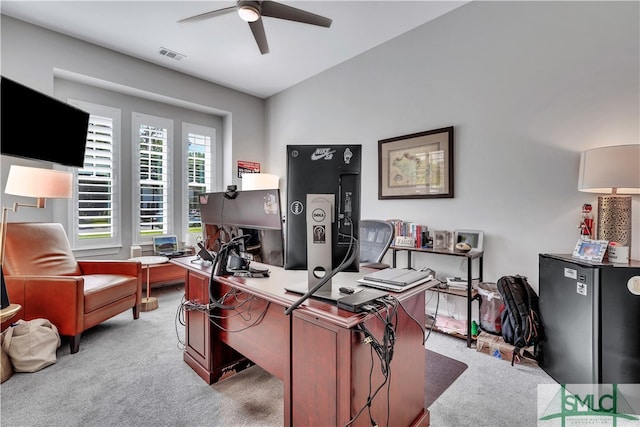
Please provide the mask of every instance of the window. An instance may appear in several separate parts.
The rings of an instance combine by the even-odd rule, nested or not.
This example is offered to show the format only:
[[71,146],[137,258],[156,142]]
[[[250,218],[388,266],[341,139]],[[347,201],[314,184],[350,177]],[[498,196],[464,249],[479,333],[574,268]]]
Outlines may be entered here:
[[86,249],[121,245],[121,240],[118,225],[121,219],[120,214],[119,183],[116,179],[120,166],[119,150],[120,144],[120,129],[121,113],[118,109],[69,99],[69,103],[90,113],[86,147],[83,167],[74,170],[75,186],[72,202],[73,206],[69,227],[73,249]]
[[134,164],[134,179],[137,184],[134,190],[134,233],[133,240],[139,244],[151,243],[152,235],[171,234],[173,228],[171,215],[172,203],[171,180],[171,152],[173,128],[173,120],[136,113],[132,114],[132,141]]
[[186,208],[184,215],[186,219],[183,229],[192,234],[202,234],[202,227],[199,208],[198,193],[211,192],[215,188],[213,171],[215,147],[215,128],[207,127],[183,122],[182,134],[183,143],[183,151],[185,155],[184,166],[186,187],[183,193],[183,204]]

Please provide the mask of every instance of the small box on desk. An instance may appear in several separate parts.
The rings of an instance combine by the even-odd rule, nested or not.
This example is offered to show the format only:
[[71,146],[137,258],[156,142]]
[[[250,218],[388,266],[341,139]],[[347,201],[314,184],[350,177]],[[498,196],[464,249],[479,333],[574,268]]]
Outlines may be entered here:
[[[512,359],[512,354],[514,346],[505,342],[502,336],[495,335],[485,332],[481,332],[477,337],[476,345],[478,350],[476,351],[487,354],[496,358],[504,360],[510,363]],[[524,365],[528,365],[537,366],[538,364],[536,360],[520,355],[514,363]],[[529,347],[525,349],[532,352],[533,348]]]

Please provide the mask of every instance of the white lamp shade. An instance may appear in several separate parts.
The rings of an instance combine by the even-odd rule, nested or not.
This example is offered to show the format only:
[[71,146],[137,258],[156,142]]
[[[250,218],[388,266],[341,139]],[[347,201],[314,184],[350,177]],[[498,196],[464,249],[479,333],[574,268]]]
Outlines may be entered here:
[[279,177],[273,174],[255,173],[244,173],[242,176],[242,190],[254,190],[275,189],[279,189]]
[[607,194],[612,194],[615,188],[617,194],[640,194],[640,144],[612,146],[588,150],[581,153],[578,190],[585,192]]
[[59,171],[48,169],[11,165],[9,172],[5,189],[6,194],[28,197],[41,198],[72,198],[72,174],[68,172]]

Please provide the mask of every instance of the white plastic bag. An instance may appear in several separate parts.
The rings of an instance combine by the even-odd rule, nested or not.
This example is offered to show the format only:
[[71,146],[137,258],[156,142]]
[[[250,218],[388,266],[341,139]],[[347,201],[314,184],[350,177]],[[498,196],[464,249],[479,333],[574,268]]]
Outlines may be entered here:
[[480,312],[480,328],[484,331],[494,334],[501,335],[501,314],[502,298],[495,283],[482,282],[478,284],[478,292],[481,297]]
[[49,320],[39,318],[28,321],[19,320],[3,332],[4,336],[2,346],[9,357],[13,366],[14,372],[35,372],[57,362],[56,351],[61,344],[60,337],[56,326],[52,324]]

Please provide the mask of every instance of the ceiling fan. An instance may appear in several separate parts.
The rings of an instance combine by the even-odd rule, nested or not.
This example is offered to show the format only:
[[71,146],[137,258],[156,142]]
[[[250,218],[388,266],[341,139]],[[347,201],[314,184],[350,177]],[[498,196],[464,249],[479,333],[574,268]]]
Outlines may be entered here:
[[333,20],[322,16],[273,1],[252,1],[240,0],[233,6],[207,12],[182,19],[178,23],[191,22],[211,18],[234,12],[237,12],[241,19],[248,23],[261,53],[265,54],[269,53],[269,49],[262,21],[262,17],[269,17],[292,21],[329,28]]

